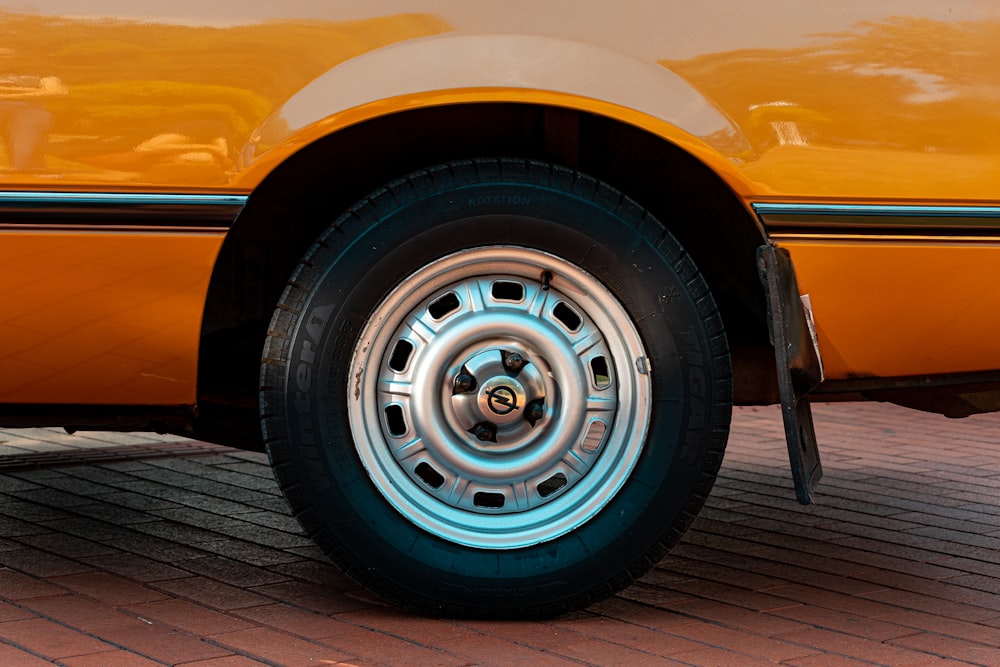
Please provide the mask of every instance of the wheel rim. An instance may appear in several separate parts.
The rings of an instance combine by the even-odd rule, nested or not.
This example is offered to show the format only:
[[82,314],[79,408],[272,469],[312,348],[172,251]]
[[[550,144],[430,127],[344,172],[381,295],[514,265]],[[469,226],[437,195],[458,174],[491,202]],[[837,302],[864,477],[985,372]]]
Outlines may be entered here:
[[359,456],[382,496],[408,520],[434,536],[476,548],[512,549],[548,541],[577,528],[595,516],[620,490],[640,456],[648,427],[651,405],[647,358],[638,333],[620,302],[594,276],[555,256],[528,248],[491,246],[460,251],[425,266],[404,279],[374,310],[361,334],[351,362],[350,426]]

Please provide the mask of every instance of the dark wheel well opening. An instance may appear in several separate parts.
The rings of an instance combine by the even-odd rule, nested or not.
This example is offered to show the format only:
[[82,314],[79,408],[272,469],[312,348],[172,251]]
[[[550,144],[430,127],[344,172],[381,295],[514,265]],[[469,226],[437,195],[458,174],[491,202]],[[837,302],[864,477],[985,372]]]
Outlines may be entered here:
[[736,402],[767,402],[773,394],[773,351],[768,347],[764,296],[756,276],[755,251],[764,240],[751,217],[730,189],[707,167],[680,148],[636,128],[600,116],[560,108],[515,104],[479,104],[414,110],[372,120],[344,130],[305,147],[278,168],[256,189],[221,249],[207,298],[199,363],[198,417],[194,434],[204,439],[247,448],[261,447],[257,402],[260,355],[272,312],[294,267],[322,230],[344,210],[383,184],[428,165],[472,157],[499,156],[538,159],[580,170],[623,191],[656,216],[671,231],[694,258],[718,302],[733,353]]

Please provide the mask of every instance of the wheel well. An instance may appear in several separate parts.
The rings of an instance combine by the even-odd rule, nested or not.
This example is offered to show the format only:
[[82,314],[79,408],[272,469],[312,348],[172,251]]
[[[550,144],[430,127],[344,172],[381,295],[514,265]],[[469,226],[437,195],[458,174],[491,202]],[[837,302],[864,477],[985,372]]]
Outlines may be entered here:
[[768,348],[765,299],[756,274],[756,248],[764,242],[758,227],[728,186],[704,164],[676,146],[642,130],[604,117],[568,109],[520,104],[479,104],[438,107],[404,112],[355,125],[305,147],[273,171],[254,192],[223,245],[212,278],[206,304],[199,361],[199,416],[195,424],[196,436],[242,447],[258,447],[257,398],[260,355],[272,311],[294,267],[318,234],[351,205],[385,183],[423,167],[457,159],[500,156],[539,159],[577,169],[605,181],[632,197],[663,222],[694,258],[719,303],[733,353],[736,402],[772,402],[775,391],[773,352]]

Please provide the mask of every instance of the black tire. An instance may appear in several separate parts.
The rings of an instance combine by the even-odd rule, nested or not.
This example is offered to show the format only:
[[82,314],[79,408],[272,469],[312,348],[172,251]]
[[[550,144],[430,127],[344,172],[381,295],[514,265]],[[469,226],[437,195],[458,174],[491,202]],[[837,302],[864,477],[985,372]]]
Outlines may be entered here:
[[731,412],[731,368],[722,322],[707,286],[691,259],[660,223],[621,193],[580,173],[532,161],[482,160],[448,164],[417,172],[374,193],[336,220],[309,250],[292,276],[274,314],[263,356],[260,401],[264,436],[273,469],[295,515],[328,556],[364,587],[407,609],[434,615],[489,617],[546,617],[585,606],[629,585],[656,563],[687,529],[711,489],[723,455]]

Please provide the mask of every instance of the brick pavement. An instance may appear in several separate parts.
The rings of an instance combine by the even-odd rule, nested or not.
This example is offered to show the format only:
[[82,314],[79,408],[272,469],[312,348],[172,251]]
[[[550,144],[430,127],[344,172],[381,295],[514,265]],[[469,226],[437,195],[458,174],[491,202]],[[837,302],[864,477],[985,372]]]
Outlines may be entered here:
[[82,433],[72,436],[48,428],[0,432],[0,664],[7,665],[308,665],[723,665],[731,667],[779,664],[795,667],[873,665],[1000,665],[1000,415],[954,421],[880,404],[818,405],[817,423],[826,473],[815,505],[803,508],[794,503],[777,409],[739,409],[721,477],[704,511],[680,546],[638,584],[591,609],[547,622],[476,622],[424,619],[386,608],[329,565],[290,519],[262,456],[163,436]]

